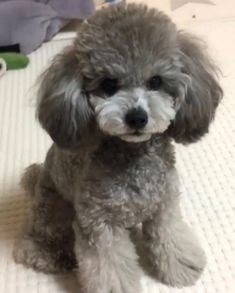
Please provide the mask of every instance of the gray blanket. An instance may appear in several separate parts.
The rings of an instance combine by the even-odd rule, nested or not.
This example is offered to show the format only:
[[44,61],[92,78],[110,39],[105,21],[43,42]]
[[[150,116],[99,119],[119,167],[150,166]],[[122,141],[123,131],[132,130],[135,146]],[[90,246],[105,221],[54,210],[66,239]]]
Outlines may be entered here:
[[95,8],[93,0],[0,0],[0,46],[6,46],[19,43],[21,52],[27,54],[33,51],[39,47],[41,43],[50,39],[71,19],[84,19],[93,12]]

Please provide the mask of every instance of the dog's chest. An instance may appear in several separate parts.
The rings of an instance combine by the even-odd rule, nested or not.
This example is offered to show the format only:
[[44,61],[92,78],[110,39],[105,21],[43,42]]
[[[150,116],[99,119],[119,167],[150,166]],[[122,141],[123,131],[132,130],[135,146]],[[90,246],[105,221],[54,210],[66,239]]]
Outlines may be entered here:
[[110,212],[110,216],[117,221],[136,224],[134,219],[143,220],[157,209],[158,205],[161,200],[166,188],[166,169],[163,161],[155,154],[143,154],[134,156],[127,153],[115,152],[109,155],[99,152],[91,156],[91,160],[83,186],[83,194],[87,196],[87,201],[90,205],[94,204],[96,210],[98,205],[100,208]]
[[[119,156],[108,160],[102,160],[102,158],[92,157],[90,166],[87,173],[86,181],[93,186],[92,189],[98,191],[96,190],[104,191],[99,196],[112,198],[117,197],[147,197],[153,193],[160,192],[160,186],[164,185],[165,173],[163,162],[155,156],[145,155],[133,161],[129,158]],[[120,195],[118,191],[122,191]]]
[[87,217],[91,225],[101,225],[105,222],[114,225],[120,225],[126,227],[132,227],[139,223],[147,220],[157,211],[164,199],[169,187],[169,171],[173,168],[171,157],[172,151],[168,143],[160,143],[153,146],[151,142],[139,145],[130,145],[114,139],[109,138],[103,145],[94,152],[89,155],[90,158],[83,178],[76,194],[75,203],[77,213],[86,226]]

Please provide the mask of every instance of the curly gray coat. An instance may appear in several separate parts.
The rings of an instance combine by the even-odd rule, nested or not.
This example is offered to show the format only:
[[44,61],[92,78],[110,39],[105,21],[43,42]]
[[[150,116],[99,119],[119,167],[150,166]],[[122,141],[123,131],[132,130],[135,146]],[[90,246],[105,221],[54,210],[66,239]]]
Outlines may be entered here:
[[[32,197],[32,212],[26,234],[16,247],[14,254],[16,261],[46,272],[57,272],[76,268],[83,293],[140,293],[141,260],[138,255],[140,250],[151,269],[151,274],[161,281],[172,286],[185,286],[193,284],[201,274],[205,265],[205,256],[191,230],[183,221],[179,204],[179,185],[176,171],[173,141],[184,143],[195,142],[206,133],[222,95],[222,91],[216,79],[216,68],[207,55],[200,41],[194,37],[178,30],[168,17],[157,10],[134,4],[122,4],[99,11],[81,26],[74,44],[56,57],[42,78],[39,94],[37,112],[40,123],[54,141],[43,165],[32,165],[26,172],[22,180],[23,187]],[[140,223],[143,232],[138,247],[130,235]]]

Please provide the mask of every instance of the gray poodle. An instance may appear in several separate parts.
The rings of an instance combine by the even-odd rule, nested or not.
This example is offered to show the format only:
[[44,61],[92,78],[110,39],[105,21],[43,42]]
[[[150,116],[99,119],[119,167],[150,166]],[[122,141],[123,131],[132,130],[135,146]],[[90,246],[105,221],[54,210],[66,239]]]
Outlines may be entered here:
[[31,165],[23,176],[22,186],[32,198],[32,212],[25,236],[17,243],[14,253],[15,261],[45,272],[58,272],[76,269],[81,288],[79,292],[90,293],[140,293],[141,260],[132,233],[140,225],[142,234],[139,244],[154,276],[163,283],[178,287],[192,285],[201,275],[206,262],[204,253],[191,230],[183,220],[180,208],[179,182],[176,170],[173,140],[185,144],[198,141],[207,132],[218,104],[222,97],[222,91],[217,81],[217,70],[198,39],[177,29],[169,18],[157,10],[134,4],[122,4],[98,11],[80,27],[74,44],[57,56],[42,77],[37,106],[37,116],[42,126],[49,134],[54,142],[48,153],[44,165]]

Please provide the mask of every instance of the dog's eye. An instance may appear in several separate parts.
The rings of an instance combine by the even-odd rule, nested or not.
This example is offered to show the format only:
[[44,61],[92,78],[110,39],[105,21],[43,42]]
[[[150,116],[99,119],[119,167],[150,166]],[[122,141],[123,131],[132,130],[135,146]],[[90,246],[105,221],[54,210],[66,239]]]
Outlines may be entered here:
[[148,88],[151,90],[157,90],[161,87],[163,82],[161,77],[157,75],[155,76],[153,76],[147,83]]
[[111,96],[115,94],[119,89],[119,87],[118,80],[116,79],[107,78],[103,80],[100,85],[100,88],[106,95]]

